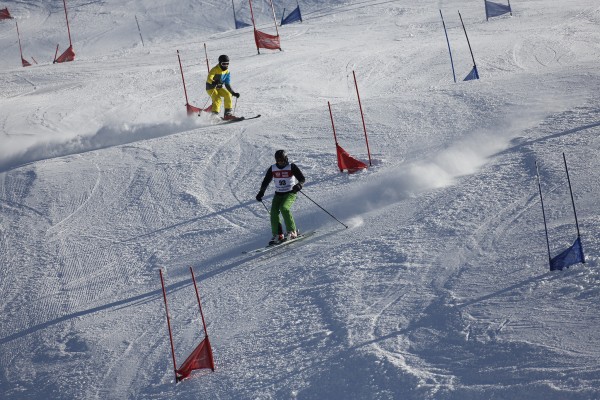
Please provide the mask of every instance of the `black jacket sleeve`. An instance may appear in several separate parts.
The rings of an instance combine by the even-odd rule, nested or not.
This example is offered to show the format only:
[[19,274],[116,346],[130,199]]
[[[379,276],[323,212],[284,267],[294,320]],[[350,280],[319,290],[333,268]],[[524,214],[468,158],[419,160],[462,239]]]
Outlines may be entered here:
[[305,182],[305,178],[303,174],[300,169],[295,165],[297,164],[292,163],[291,165],[291,169],[293,174],[296,178],[297,179],[299,184],[303,186]]
[[270,166],[267,170],[261,185],[260,192],[262,192],[264,193],[272,180],[272,173],[271,168]]
[[232,94],[235,93],[234,89],[232,88],[230,84],[225,84],[226,89]]

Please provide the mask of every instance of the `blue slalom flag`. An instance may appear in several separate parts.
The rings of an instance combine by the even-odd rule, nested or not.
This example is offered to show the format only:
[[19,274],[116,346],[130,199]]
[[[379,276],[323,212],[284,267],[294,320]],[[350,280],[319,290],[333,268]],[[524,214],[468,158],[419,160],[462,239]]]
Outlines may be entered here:
[[584,255],[582,247],[580,238],[578,237],[572,246],[568,248],[561,253],[550,260],[550,271],[561,270],[566,267],[567,268],[571,265],[585,262]]
[[484,0],[485,2],[486,20],[492,17],[500,16],[507,13],[511,13],[512,16],[512,11],[509,3],[506,5],[489,1],[488,0]]
[[479,75],[476,66],[474,66],[472,70],[470,72],[464,79],[463,81],[468,81],[472,80],[479,79]]
[[298,21],[302,22],[302,19],[299,4],[296,9],[289,13],[287,17],[283,18],[282,17],[281,25],[292,23]]
[[235,19],[235,28],[238,29],[239,29],[251,26],[251,25],[239,20]]

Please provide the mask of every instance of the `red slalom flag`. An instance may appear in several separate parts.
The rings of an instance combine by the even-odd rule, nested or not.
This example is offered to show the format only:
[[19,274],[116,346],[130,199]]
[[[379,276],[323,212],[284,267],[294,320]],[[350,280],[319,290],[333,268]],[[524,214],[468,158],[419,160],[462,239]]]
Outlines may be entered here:
[[199,108],[189,104],[186,104],[187,114],[188,115],[198,115],[202,110]]
[[58,63],[69,62],[74,61],[75,57],[75,54],[73,50],[72,46],[69,46],[59,57],[54,60],[54,63]]
[[257,48],[262,48],[275,50],[279,49],[281,51],[280,40],[279,36],[272,35],[259,31],[255,29],[254,31],[255,41]]
[[12,17],[9,12],[7,8],[0,10],[0,20],[5,19],[12,19]]
[[180,381],[188,377],[193,370],[209,368],[214,371],[214,361],[211,347],[208,336],[206,336],[184,362],[180,368],[176,370],[177,376],[177,380]]
[[358,172],[359,170],[369,168],[366,164],[354,158],[338,144],[336,142],[337,156],[338,166],[341,171],[346,170],[350,173]]

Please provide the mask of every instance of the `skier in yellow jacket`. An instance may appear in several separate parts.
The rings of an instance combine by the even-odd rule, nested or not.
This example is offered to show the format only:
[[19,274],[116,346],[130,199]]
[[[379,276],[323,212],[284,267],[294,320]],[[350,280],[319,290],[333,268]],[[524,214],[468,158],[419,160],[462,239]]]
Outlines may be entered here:
[[218,59],[219,63],[210,70],[206,82],[206,90],[212,100],[212,114],[219,115],[221,104],[221,98],[223,98],[225,108],[223,120],[233,120],[238,118],[233,115],[233,109],[232,96],[239,98],[240,94],[233,90],[230,83],[230,73],[228,69],[229,65],[229,57],[226,55],[221,55]]

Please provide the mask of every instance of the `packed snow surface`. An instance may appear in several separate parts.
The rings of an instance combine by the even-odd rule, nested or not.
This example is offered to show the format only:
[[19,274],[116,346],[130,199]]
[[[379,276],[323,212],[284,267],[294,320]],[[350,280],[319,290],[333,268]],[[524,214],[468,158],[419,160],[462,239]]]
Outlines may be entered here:
[[[234,30],[232,4],[221,0],[67,0],[75,62],[52,64],[58,43],[59,54],[70,45],[62,1],[0,1],[16,19],[0,22],[0,399],[528,399],[600,399],[600,276],[598,272],[600,172],[600,6],[597,0],[513,1],[511,14],[485,20],[484,1],[301,0],[302,22],[275,27],[269,1],[254,0],[255,21],[262,32],[280,35],[282,50],[256,50],[252,27]],[[300,230],[317,232],[312,238],[260,255],[242,253],[264,245],[271,237],[267,209],[254,198],[277,149],[285,149],[308,179],[293,208]],[[190,105],[207,106],[205,45],[210,67],[221,53],[229,55],[233,88],[242,95],[235,104],[235,114],[262,118],[217,126],[205,116],[187,116],[177,49],[181,58]],[[204,336],[189,267],[195,272],[217,370],[196,370],[189,379],[175,385],[159,268],[165,277],[177,361],[180,365]],[[574,243],[577,232],[563,155],[567,164],[586,263],[550,273],[548,260]],[[341,147],[371,167],[351,175],[338,171],[328,101]],[[275,1],[277,20],[297,6],[294,0]],[[250,23],[248,2],[234,0],[238,19]],[[549,241],[545,234],[536,170],[543,194]],[[357,81],[369,145],[367,152],[354,75]],[[475,60],[481,79],[464,82]],[[440,11],[446,25],[457,82],[454,78]],[[22,68],[15,20],[18,24],[23,57],[34,65]],[[264,200],[270,205],[273,185]]]

